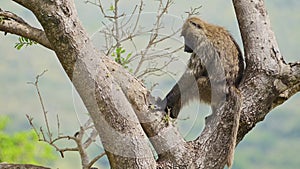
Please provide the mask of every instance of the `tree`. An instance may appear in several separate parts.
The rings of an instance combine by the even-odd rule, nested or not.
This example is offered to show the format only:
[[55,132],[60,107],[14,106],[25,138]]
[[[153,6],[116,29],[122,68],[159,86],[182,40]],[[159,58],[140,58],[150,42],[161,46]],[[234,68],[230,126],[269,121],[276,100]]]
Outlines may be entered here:
[[[77,14],[73,1],[13,0],[19,4],[32,11],[42,25],[43,30],[32,27],[19,17],[9,12],[0,11],[1,21],[0,30],[19,35],[33,40],[54,51],[64,69],[80,95],[88,110],[104,146],[112,168],[223,168],[227,160],[228,150],[231,134],[232,117],[235,113],[240,112],[240,123],[237,139],[239,143],[246,134],[274,108],[287,100],[300,90],[300,63],[285,63],[284,59],[280,53],[274,34],[270,27],[270,22],[262,0],[254,1],[244,1],[232,0],[235,10],[242,36],[247,67],[240,87],[241,97],[238,101],[231,97],[218,109],[215,117],[207,119],[205,128],[199,137],[189,142],[185,141],[174,126],[163,121],[164,113],[148,108],[151,101],[149,93],[141,83],[126,71],[120,65],[97,52],[80,23]],[[158,154],[158,161],[154,156],[148,143],[148,138]],[[241,101],[241,106],[235,103]]]

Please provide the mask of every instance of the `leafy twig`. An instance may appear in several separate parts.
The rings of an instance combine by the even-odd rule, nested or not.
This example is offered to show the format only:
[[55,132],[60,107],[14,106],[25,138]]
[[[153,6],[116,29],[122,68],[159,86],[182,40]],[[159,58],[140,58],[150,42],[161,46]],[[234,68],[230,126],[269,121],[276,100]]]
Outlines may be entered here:
[[36,44],[38,43],[30,39],[24,37],[20,37],[19,36],[18,41],[15,45],[15,48],[19,50],[24,46],[26,47],[30,46],[34,44]]

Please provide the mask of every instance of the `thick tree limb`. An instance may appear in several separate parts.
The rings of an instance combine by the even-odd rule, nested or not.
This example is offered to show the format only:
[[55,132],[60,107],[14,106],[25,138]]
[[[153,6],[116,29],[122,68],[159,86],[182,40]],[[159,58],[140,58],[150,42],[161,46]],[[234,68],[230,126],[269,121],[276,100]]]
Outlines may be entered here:
[[252,1],[248,0],[244,1],[238,0],[233,0],[233,2],[241,33],[243,41],[245,52],[245,58],[248,69],[247,71],[251,71],[254,69],[261,71],[263,70],[273,74],[275,73],[278,74],[280,70],[279,66],[284,63],[278,47],[275,36],[271,28],[270,21],[266,10],[264,4],[264,0],[258,0]]
[[133,107],[138,118],[145,132],[149,138],[157,153],[159,154],[160,158],[164,158],[174,162],[175,163],[183,157],[187,151],[187,145],[182,137],[176,128],[169,121],[169,123],[162,120],[166,114],[155,110],[150,111],[148,106],[156,103],[152,103],[148,100],[152,100],[149,93],[139,80],[135,78],[121,67],[120,65],[108,58],[104,58],[106,64],[116,81],[120,86],[126,96]]
[[241,104],[241,96],[238,90],[234,87],[229,87],[229,94],[224,103],[210,116],[206,118],[206,122],[204,130],[201,134],[196,140],[190,143],[194,146],[195,159],[194,164],[198,168],[212,168],[216,169],[220,168],[224,168],[225,164],[231,168],[234,152],[230,152],[234,150],[235,146],[237,131],[237,127],[239,124]]
[[[234,0],[233,1],[242,36],[245,50],[245,57],[247,66],[244,78],[240,88],[243,99],[242,111],[241,114],[240,129],[238,135],[239,141],[243,138],[245,134],[251,130],[258,122],[263,120],[265,116],[269,113],[271,109],[275,107],[274,102],[276,106],[282,103],[282,101],[278,101],[281,95],[287,92],[286,96],[289,97],[299,91],[299,76],[297,68],[293,68],[286,64],[285,63],[279,51],[275,36],[271,29],[269,17],[264,6],[264,1],[262,0],[253,1],[247,0],[248,1]],[[298,79],[298,83],[293,83],[292,81]],[[283,79],[289,79],[285,83]]]

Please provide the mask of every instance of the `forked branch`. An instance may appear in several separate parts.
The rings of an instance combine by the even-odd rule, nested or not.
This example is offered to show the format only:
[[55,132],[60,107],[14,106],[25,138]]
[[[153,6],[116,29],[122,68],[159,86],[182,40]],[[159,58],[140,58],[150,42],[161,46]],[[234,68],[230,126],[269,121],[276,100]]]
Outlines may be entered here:
[[9,33],[25,37],[34,41],[35,41],[44,46],[47,48],[52,49],[52,47],[47,38],[44,31],[42,30],[31,26],[20,17],[13,13],[8,11],[4,11],[0,9],[0,30],[6,33]]

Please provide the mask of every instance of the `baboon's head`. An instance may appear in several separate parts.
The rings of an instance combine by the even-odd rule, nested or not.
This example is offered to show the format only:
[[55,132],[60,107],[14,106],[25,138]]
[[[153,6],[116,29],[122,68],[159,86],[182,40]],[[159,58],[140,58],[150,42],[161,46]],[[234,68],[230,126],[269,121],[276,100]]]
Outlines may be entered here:
[[206,27],[207,23],[206,23],[199,18],[197,17],[189,17],[185,22],[182,28],[182,30],[181,34],[184,38],[185,42],[185,47],[184,51],[190,53],[192,53],[195,48],[201,39],[205,38],[206,36]]

